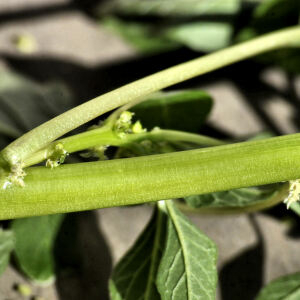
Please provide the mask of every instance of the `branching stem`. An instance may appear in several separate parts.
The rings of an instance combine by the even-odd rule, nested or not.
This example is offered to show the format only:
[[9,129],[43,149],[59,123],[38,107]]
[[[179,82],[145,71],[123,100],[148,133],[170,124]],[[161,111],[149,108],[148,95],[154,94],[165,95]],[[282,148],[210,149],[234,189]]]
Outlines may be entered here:
[[56,141],[32,155],[24,161],[24,167],[28,167],[41,162],[50,157],[54,153],[56,144],[61,144],[66,152],[71,153],[80,151],[97,146],[125,146],[129,144],[137,143],[144,140],[157,141],[175,141],[188,142],[200,146],[216,146],[225,144],[225,142],[212,138],[203,135],[190,133],[181,131],[159,129],[141,133],[133,134],[127,134],[124,138],[120,138],[108,125],[100,128],[92,130],[63,139]]

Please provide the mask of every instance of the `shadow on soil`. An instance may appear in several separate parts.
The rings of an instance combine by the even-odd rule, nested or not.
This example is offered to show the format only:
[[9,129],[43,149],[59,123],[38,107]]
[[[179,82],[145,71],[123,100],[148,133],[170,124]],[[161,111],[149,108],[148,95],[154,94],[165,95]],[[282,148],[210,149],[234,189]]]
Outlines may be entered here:
[[264,246],[263,237],[259,225],[251,214],[249,218],[257,239],[257,243],[253,246],[245,250],[223,266],[219,273],[220,288],[222,297],[220,298],[223,300],[254,300],[263,285],[264,257]]

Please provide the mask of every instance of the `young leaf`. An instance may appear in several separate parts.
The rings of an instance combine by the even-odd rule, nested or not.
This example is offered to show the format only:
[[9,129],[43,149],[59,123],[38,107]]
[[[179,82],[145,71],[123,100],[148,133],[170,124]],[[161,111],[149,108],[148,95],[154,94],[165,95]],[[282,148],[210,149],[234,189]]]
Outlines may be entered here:
[[135,113],[135,117],[140,120],[145,128],[150,129],[154,128],[156,126],[167,129],[173,129],[194,132],[198,132],[201,126],[206,119],[213,106],[212,98],[207,93],[197,90],[192,91],[161,93],[160,95],[143,102],[129,109]]
[[187,218],[179,212],[171,201],[166,201],[166,209],[169,216],[167,239],[163,256],[159,267],[157,281],[157,286],[163,300],[198,300],[200,299],[211,300],[215,299],[217,276],[216,265],[217,251],[214,243],[189,222]]
[[4,230],[0,229],[0,274],[2,274],[5,270],[9,262],[9,260],[10,254],[14,247],[14,235],[12,231],[8,230]]
[[227,207],[242,207],[255,204],[259,202],[266,201],[272,197],[276,196],[279,192],[279,185],[270,185],[272,186],[258,187],[254,187],[237,189],[226,191],[207,194],[189,196],[184,198],[188,205],[195,208],[204,207],[220,207],[218,208]]
[[300,273],[296,273],[294,274],[293,274],[281,277],[273,281],[261,290],[261,291],[256,299],[257,300],[296,300],[300,299]]
[[164,213],[158,209],[157,209],[149,223],[134,245],[117,265],[113,272],[109,286],[111,298],[113,300],[161,300],[155,284],[155,282],[158,266],[162,255],[163,243],[165,239],[166,217]]
[[48,281],[53,279],[55,274],[55,269],[53,253],[53,249],[56,237],[59,229],[64,217],[61,213],[56,215],[52,215],[13,220],[11,227],[15,235],[16,242],[15,247],[15,254],[19,265],[22,271],[30,278],[35,281],[40,282]]

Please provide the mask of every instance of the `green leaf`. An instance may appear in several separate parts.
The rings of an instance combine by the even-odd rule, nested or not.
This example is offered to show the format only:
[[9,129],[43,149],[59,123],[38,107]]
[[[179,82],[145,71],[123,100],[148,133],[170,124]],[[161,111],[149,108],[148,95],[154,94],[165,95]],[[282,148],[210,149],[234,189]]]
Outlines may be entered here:
[[165,239],[166,217],[164,213],[158,209],[154,213],[152,218],[144,231],[133,246],[117,265],[114,270],[109,285],[111,300],[156,300],[160,299],[155,283],[158,266],[162,255],[163,244]]
[[256,204],[260,202],[266,201],[275,196],[278,195],[280,185],[271,185],[269,186],[244,188],[232,190],[213,193],[207,194],[197,195],[185,197],[184,199],[188,205],[195,208],[206,207],[224,208],[225,207],[243,207],[252,205]]
[[203,123],[211,110],[213,104],[212,99],[206,92],[194,90],[195,91],[172,92],[162,93],[129,109],[135,113],[135,118],[141,121],[144,127],[150,130],[151,129],[157,126],[166,129],[173,129],[192,132],[198,132]]
[[0,274],[2,274],[5,270],[9,262],[10,254],[14,247],[14,235],[12,231],[0,229]]
[[64,217],[61,213],[56,215],[49,215],[45,216],[13,220],[11,227],[15,235],[16,242],[15,247],[15,253],[17,261],[22,271],[30,278],[35,281],[40,282],[48,281],[53,279],[55,275],[55,267],[53,251],[55,240]]
[[296,273],[294,274],[281,277],[273,281],[261,290],[261,291],[256,299],[257,300],[296,300],[300,299],[300,273]]
[[157,286],[163,300],[197,300],[201,299],[210,300],[214,300],[216,291],[217,277],[216,263],[217,255],[217,251],[214,243],[202,233],[183,215],[176,208],[172,201],[166,201],[166,210],[169,216],[167,238],[165,250],[159,268],[157,282]]
[[139,15],[175,16],[196,16],[216,14],[233,14],[239,11],[241,2],[240,0],[187,0],[184,1],[180,0],[129,0],[111,0],[101,8],[106,12],[122,14]]
[[193,22],[186,24],[175,26],[167,30],[165,34],[170,40],[175,41],[188,47],[196,51],[200,51],[207,52],[215,51],[230,45],[231,41],[231,37],[233,32],[233,28],[231,24],[227,23],[219,22]]

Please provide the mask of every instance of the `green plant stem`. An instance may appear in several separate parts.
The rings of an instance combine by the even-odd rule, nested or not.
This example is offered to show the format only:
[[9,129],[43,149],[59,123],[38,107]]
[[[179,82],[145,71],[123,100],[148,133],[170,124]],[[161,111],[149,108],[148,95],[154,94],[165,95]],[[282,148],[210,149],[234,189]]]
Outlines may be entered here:
[[159,129],[152,131],[128,136],[127,139],[128,143],[136,142],[147,139],[154,141],[179,141],[188,142],[196,144],[200,146],[217,146],[227,144],[220,140],[202,135],[190,133],[182,131],[170,130],[165,130]]
[[195,194],[200,194],[251,186],[256,186],[300,178],[300,134],[295,134],[268,139],[172,153],[106,161],[65,165],[52,169],[41,167],[28,168],[24,188],[14,186],[0,191],[0,219],[5,219],[54,213],[86,210],[100,208],[144,203],[164,199],[173,199]]
[[52,143],[47,147],[33,154],[24,161],[24,167],[28,167],[41,162],[50,157],[55,151],[55,146],[58,144],[62,144],[64,149],[69,153],[77,152],[100,145],[107,146],[107,145],[114,146],[126,146],[126,145],[139,142],[143,140],[160,141],[181,141],[193,143],[200,146],[216,146],[225,144],[225,142],[202,135],[180,131],[159,129],[148,132],[133,134],[129,134],[122,138],[117,135],[108,125],[100,128],[92,130],[65,138]]
[[186,204],[181,202],[177,202],[176,205],[184,212],[194,214],[213,214],[220,215],[233,214],[237,214],[250,213],[267,209],[272,207],[280,203],[288,196],[289,192],[289,184],[285,183],[280,188],[274,196],[269,199],[240,207],[236,206],[237,207],[229,207],[231,206],[223,207],[203,207],[195,208],[191,207]]
[[37,151],[56,139],[70,131],[104,113],[125,104],[139,99],[154,92],[202,74],[210,72],[217,69],[264,52],[283,47],[290,47],[299,45],[300,37],[300,27],[296,26],[259,37],[255,39],[211,54],[170,68],[146,77],[124,86],[106,94],[98,97],[70,110],[43,124],[22,136],[6,147],[1,153],[1,163],[7,166],[11,166],[23,161],[31,154]]

